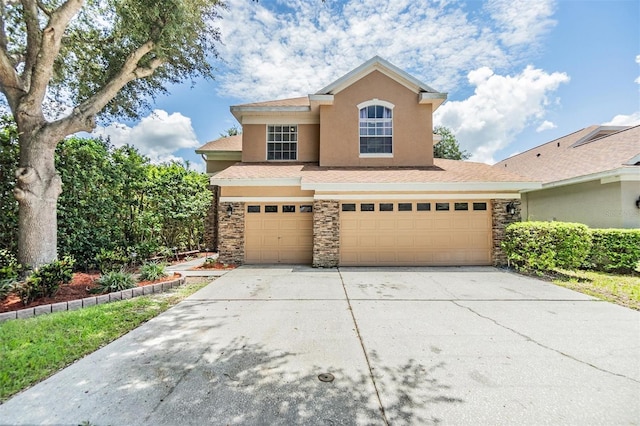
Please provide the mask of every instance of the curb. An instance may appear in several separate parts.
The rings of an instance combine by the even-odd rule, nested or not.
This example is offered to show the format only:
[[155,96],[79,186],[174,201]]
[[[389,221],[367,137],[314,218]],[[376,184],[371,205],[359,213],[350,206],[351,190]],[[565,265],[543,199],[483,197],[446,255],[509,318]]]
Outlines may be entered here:
[[171,271],[180,275],[179,278],[169,281],[120,291],[91,297],[46,305],[42,305],[10,312],[0,313],[0,323],[8,320],[17,319],[22,319],[56,312],[77,310],[91,306],[129,299],[140,296],[157,293],[161,293],[170,289],[184,284],[187,276],[179,271]]

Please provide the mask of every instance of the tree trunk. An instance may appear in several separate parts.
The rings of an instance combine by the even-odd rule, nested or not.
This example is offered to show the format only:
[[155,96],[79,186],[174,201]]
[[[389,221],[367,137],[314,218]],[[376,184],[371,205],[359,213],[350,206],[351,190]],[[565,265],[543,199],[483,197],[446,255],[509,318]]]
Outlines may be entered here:
[[14,194],[19,203],[18,259],[21,264],[26,265],[30,270],[57,259],[57,201],[61,191],[61,180],[55,169],[55,143],[49,143],[41,132],[29,132],[20,135],[20,166],[16,172],[16,186]]

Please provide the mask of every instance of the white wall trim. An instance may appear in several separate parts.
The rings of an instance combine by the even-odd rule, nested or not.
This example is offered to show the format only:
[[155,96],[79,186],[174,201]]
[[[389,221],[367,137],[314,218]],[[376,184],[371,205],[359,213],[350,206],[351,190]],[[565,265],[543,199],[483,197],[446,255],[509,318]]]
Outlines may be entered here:
[[276,187],[287,186],[300,187],[301,179],[300,177],[290,178],[281,178],[261,179],[257,178],[253,179],[249,178],[241,179],[235,179],[215,178],[215,175],[211,181],[211,185],[228,186],[226,187],[233,186],[266,186],[264,187],[273,186],[278,186]]
[[220,197],[219,202],[251,202],[255,203],[270,202],[313,202],[315,197]]
[[368,100],[357,105],[358,111],[365,107],[372,106],[380,105],[392,110],[394,109],[395,105],[390,102],[383,100],[375,98]]
[[320,117],[316,115],[311,116],[295,115],[286,115],[272,115],[268,116],[264,115],[255,115],[243,117],[242,124],[256,124],[277,125],[288,121],[303,125],[306,124],[320,124]]
[[303,181],[301,187],[302,190],[311,190],[327,192],[385,192],[402,191],[425,192],[459,192],[482,191],[512,191],[517,192],[529,189],[539,189],[542,184],[535,182],[442,182],[438,183],[430,182],[398,183],[314,183],[316,182],[307,183]]
[[340,201],[347,200],[423,200],[427,201],[432,200],[465,200],[469,201],[478,200],[503,199],[520,199],[520,193],[466,193],[453,194],[433,193],[409,194],[331,194],[324,193],[314,195],[314,200],[336,200]]
[[541,186],[541,188],[526,189],[522,192],[529,192],[570,185],[584,183],[592,181],[599,180],[602,184],[611,183],[622,181],[640,181],[640,166],[633,166],[631,167],[624,167],[597,173],[546,183]]

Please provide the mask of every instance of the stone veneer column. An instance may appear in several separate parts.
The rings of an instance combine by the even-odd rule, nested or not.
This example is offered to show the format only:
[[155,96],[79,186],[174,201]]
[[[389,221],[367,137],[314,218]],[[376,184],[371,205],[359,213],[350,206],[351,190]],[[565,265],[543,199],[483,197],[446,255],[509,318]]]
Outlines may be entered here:
[[220,189],[218,185],[210,185],[208,188],[212,195],[211,203],[207,212],[204,225],[204,239],[205,247],[215,251],[218,247],[218,206]]
[[[507,259],[505,254],[501,248],[501,243],[504,239],[505,233],[505,228],[512,223],[521,221],[521,201],[518,199],[491,199],[492,209],[492,238],[493,242],[492,259],[494,266],[501,266],[507,264]],[[510,201],[514,203],[516,210],[514,215],[507,213],[506,208]]]
[[[245,254],[244,249],[245,215],[245,207],[244,203],[240,202],[231,203],[227,202],[219,203],[218,212],[218,230],[219,262],[239,265],[243,263]],[[233,210],[230,217],[227,211],[230,205]]]
[[334,200],[315,200],[313,208],[313,267],[321,267],[326,268],[333,267],[337,267],[339,263],[340,225],[340,219],[339,202]]

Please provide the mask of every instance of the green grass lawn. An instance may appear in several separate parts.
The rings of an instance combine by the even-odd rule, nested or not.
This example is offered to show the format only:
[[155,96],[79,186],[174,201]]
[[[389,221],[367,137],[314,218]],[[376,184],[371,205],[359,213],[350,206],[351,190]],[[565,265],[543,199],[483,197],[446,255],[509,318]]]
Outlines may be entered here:
[[0,324],[0,401],[4,401],[14,394],[48,377],[68,365],[114,340],[164,311],[206,285],[208,281],[202,281],[177,288],[167,293],[145,296],[123,301],[100,305],[76,311],[60,312],[28,319],[7,321]]
[[588,271],[572,271],[560,270],[558,276],[553,277],[553,282],[558,285],[577,291],[636,310],[640,310],[640,276],[619,275],[600,272]]

